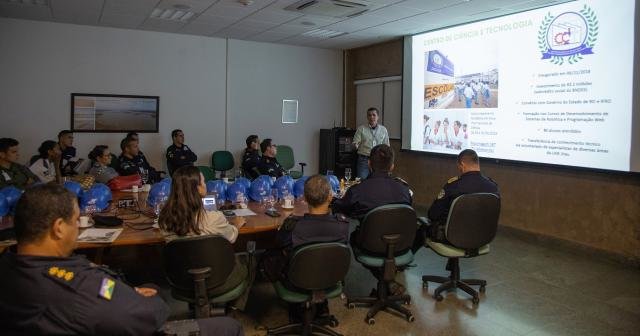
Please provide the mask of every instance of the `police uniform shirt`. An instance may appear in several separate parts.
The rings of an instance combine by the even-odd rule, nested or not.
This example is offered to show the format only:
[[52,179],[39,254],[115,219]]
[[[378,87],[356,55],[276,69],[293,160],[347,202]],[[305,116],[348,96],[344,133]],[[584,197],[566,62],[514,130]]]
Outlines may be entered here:
[[166,153],[167,165],[170,175],[177,169],[183,166],[193,165],[193,164],[197,159],[197,155],[193,152],[190,149],[187,145],[183,145],[179,147],[173,144],[167,148]]
[[246,176],[254,180],[259,175],[256,171],[260,162],[261,158],[257,150],[249,149],[245,149],[242,160],[242,168]]
[[306,244],[324,242],[336,242],[345,243],[348,241],[349,229],[349,222],[346,220],[340,220],[337,216],[330,214],[319,215],[311,214],[306,214],[297,220],[292,230],[280,230],[285,232],[283,237],[279,237],[284,246],[289,245],[293,248]]
[[140,174],[142,169],[146,169],[148,171],[150,180],[154,181],[158,179],[154,168],[150,166],[144,155],[139,154],[131,158],[129,158],[123,155],[119,155],[119,166],[118,173],[123,176],[133,175],[136,174]]
[[455,198],[464,194],[477,193],[492,193],[499,196],[499,192],[497,184],[489,178],[484,176],[478,171],[472,171],[463,174],[458,177],[453,177],[445,184],[428,211],[428,216],[431,221],[436,224],[443,224],[446,220],[452,203]]
[[73,256],[66,258],[16,255],[8,250],[0,256],[0,321],[3,334],[16,335],[33,335],[37,334],[50,335],[70,334],[91,335],[152,335],[161,328],[170,313],[168,307],[159,296],[145,297],[138,293],[131,287],[120,281],[107,271],[91,264],[83,256]]
[[391,177],[387,172],[373,172],[369,177],[358,184],[348,189],[344,196],[340,199],[335,199],[332,205],[332,211],[342,213],[353,218],[362,218],[369,211],[379,206],[390,204],[403,204],[412,205],[412,194],[407,184],[402,179]]
[[286,172],[278,162],[275,157],[268,157],[263,155],[260,159],[258,166],[258,169],[261,174],[277,177],[283,176]]
[[71,147],[67,147],[61,150],[61,157],[60,164],[59,168],[62,176],[67,176],[76,175],[73,169],[76,162],[72,160],[76,158],[76,151],[75,147]]
[[15,163],[11,163],[8,169],[4,167],[0,166],[0,189],[9,186],[13,186],[20,189],[23,189],[32,184],[36,182],[39,182],[39,178],[35,175],[25,166]]

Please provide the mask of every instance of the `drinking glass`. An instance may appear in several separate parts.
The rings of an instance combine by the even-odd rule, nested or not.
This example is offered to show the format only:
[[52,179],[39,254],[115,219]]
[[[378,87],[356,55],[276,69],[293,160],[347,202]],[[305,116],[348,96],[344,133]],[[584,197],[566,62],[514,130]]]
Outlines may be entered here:
[[347,182],[351,180],[351,168],[345,168],[345,178]]
[[275,200],[275,199],[273,195],[269,195],[267,196],[266,197],[266,204],[268,207],[267,211],[272,211],[270,212],[276,211],[275,206],[274,208]]

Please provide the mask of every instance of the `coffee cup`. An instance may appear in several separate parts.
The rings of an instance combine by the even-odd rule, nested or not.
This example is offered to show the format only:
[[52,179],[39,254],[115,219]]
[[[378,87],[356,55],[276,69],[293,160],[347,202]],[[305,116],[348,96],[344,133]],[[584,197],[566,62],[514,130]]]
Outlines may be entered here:
[[229,183],[229,178],[227,177],[223,177],[222,179],[224,183]]
[[144,184],[142,187],[142,191],[145,192],[149,192],[151,188],[151,185],[149,184]]
[[286,208],[292,208],[293,206],[293,199],[289,198],[285,198],[284,201],[283,207],[284,206]]
[[133,191],[131,192],[137,192],[139,191],[139,187],[137,185],[133,185],[135,186],[132,186],[131,190]]
[[81,228],[85,228],[90,226],[89,221],[89,216],[80,216],[79,219],[79,227]]

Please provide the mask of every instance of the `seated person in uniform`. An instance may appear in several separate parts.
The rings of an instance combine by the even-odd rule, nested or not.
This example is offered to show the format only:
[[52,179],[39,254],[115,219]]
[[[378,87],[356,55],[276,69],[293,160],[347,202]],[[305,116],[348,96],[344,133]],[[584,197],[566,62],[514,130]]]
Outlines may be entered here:
[[261,158],[259,152],[260,145],[259,144],[259,139],[257,135],[251,135],[246,138],[246,147],[243,154],[241,167],[245,176],[252,180],[258,177],[260,173],[258,170],[258,166]]
[[59,181],[59,170],[57,170],[55,166],[59,166],[59,162],[61,159],[61,152],[57,143],[51,140],[47,140],[42,143],[38,150],[39,154],[36,160],[29,166],[29,170],[39,178],[41,182],[46,183]]
[[[336,242],[347,243],[349,231],[349,221],[344,218],[331,214],[329,207],[332,199],[332,189],[326,177],[321,175],[316,175],[309,178],[304,184],[304,198],[310,210],[302,217],[291,216],[287,218],[276,234],[276,242],[278,249],[268,251],[263,258],[262,267],[266,276],[272,281],[283,281],[286,285],[286,267],[290,253],[294,249],[303,245],[324,242]],[[329,313],[327,300],[317,308],[318,318],[327,317]],[[299,305],[290,306],[290,316],[296,319],[299,312]]]
[[491,179],[481,174],[479,160],[477,153],[470,149],[465,149],[459,153],[457,160],[457,167],[461,175],[453,177],[449,179],[437,196],[428,211],[428,215],[429,225],[421,227],[422,236],[424,239],[425,234],[432,240],[447,243],[444,231],[450,208],[454,199],[461,195],[473,193],[492,193],[499,196],[499,192],[497,184]]
[[193,152],[192,152],[188,146],[184,144],[184,135],[183,131],[179,129],[175,129],[171,133],[173,144],[167,148],[166,153],[167,165],[170,175],[173,175],[173,172],[179,168],[185,166],[192,166],[197,159],[197,155]]
[[371,173],[368,178],[348,189],[344,196],[340,199],[335,199],[332,205],[332,210],[337,213],[341,213],[353,218],[360,220],[371,210],[379,206],[390,204],[403,204],[412,205],[412,193],[406,182],[399,178],[390,176],[394,166],[394,151],[389,145],[381,144],[372,148],[368,162]]
[[[167,202],[159,214],[158,223],[167,241],[191,236],[206,235],[216,235],[221,236],[234,243],[238,237],[238,231],[246,222],[244,217],[234,217],[232,225],[221,212],[216,210],[208,211],[204,209],[202,198],[206,195],[206,186],[204,177],[197,167],[191,166],[185,166],[177,169],[172,177],[171,193]],[[227,288],[234,288],[243,282],[248,277],[248,269],[237,257],[234,268],[223,286]],[[249,290],[244,293],[235,303],[236,307],[241,308],[246,301]]]
[[[154,335],[161,329],[169,315],[169,308],[153,288],[129,286],[107,269],[95,265],[82,256],[73,254],[78,234],[78,220],[80,212],[76,195],[55,183],[28,188],[17,203],[14,224],[18,243],[16,251],[7,250],[0,257],[0,288],[9,289],[0,291],[0,323],[4,335]],[[238,323],[230,319],[199,319],[197,323],[203,333],[234,335],[242,334],[242,330]]]
[[59,171],[61,172],[61,176],[70,176],[78,174],[78,170],[86,170],[87,168],[83,166],[77,166],[82,164],[84,160],[76,157],[76,149],[73,145],[74,136],[72,131],[68,130],[63,130],[58,133],[58,144],[60,148],[61,152],[61,159],[59,165]]
[[30,171],[27,167],[17,163],[19,156],[19,143],[17,140],[10,138],[0,138],[0,189],[1,189],[7,186],[12,186],[23,189],[39,181],[39,178]]
[[264,139],[260,145],[262,156],[258,164],[258,170],[260,174],[267,175],[274,177],[278,177],[282,176],[286,174],[286,172],[282,166],[280,165],[275,157],[277,152],[277,148],[275,144],[272,143],[272,139]]
[[92,166],[88,173],[95,177],[95,182],[100,183],[106,184],[114,178],[119,176],[118,172],[113,168],[110,165],[112,158],[109,148],[105,145],[99,145],[95,146],[88,156],[92,162]]
[[119,162],[118,173],[123,176],[138,174],[143,175],[146,171],[150,183],[156,182],[160,180],[160,175],[148,162],[145,156],[140,154],[137,141],[131,138],[124,138],[121,143],[122,154],[118,158]]

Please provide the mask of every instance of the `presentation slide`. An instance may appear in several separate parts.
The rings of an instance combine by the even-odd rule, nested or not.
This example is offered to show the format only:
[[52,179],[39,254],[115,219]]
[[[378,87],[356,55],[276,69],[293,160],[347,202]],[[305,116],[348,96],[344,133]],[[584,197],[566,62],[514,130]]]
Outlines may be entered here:
[[482,157],[632,172],[632,140],[633,128],[634,0],[599,1],[576,1],[412,36],[405,38],[405,59],[403,85],[403,148],[413,150],[437,153],[456,154],[467,147],[473,149]]

